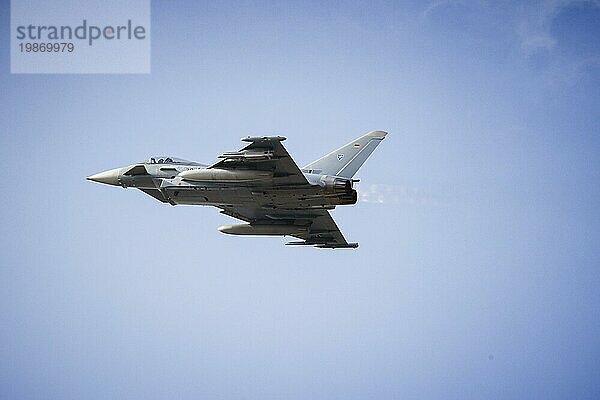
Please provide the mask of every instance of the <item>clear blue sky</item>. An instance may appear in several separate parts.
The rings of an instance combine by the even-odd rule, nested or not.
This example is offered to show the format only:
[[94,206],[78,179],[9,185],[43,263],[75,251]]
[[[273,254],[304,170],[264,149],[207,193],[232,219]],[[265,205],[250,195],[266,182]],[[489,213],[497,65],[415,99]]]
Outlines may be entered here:
[[[220,398],[225,399],[425,399],[600,398],[600,167],[600,5],[596,2],[557,1],[512,3],[445,1],[402,3],[243,2],[153,1],[151,75],[9,75],[9,9],[6,0],[0,8],[0,154],[3,165],[0,249],[0,399]],[[211,208],[166,206],[139,192],[85,182],[87,175],[161,153],[211,163],[219,152],[238,149],[241,136],[281,134],[297,163],[304,164],[356,136],[377,128],[391,133],[359,173],[362,202],[333,212],[346,237],[362,245],[355,251],[289,248],[281,238],[244,238],[221,235],[215,228],[232,220]]]

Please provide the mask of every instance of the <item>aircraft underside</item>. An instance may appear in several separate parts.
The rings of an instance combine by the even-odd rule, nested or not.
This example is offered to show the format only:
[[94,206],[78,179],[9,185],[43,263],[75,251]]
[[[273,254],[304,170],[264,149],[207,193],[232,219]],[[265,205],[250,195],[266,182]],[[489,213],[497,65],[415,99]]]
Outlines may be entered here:
[[275,188],[271,187],[251,186],[243,187],[225,184],[219,185],[200,185],[172,186],[162,187],[160,191],[170,204],[192,205],[233,206],[271,208],[281,208],[298,210],[319,208],[324,209],[331,209],[338,205],[355,204],[357,200],[357,192],[352,189],[343,193],[325,194],[320,187],[308,188],[304,187],[300,188],[289,187]]

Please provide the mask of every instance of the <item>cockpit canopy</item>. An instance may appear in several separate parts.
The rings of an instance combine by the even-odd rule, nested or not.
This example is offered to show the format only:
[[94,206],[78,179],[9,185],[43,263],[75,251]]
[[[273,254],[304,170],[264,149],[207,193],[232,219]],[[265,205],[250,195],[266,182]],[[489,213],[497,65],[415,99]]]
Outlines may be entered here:
[[145,160],[144,163],[149,164],[193,164],[192,162],[182,159],[174,157],[164,156],[154,156]]

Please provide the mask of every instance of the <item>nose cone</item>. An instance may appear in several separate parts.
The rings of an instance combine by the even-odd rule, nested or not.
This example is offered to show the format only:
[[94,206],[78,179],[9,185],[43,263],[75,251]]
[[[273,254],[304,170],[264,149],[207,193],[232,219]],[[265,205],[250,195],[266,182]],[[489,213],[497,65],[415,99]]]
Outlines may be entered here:
[[117,168],[110,170],[106,171],[93,175],[87,177],[86,179],[97,182],[111,185],[120,186],[119,177],[121,173],[122,168]]

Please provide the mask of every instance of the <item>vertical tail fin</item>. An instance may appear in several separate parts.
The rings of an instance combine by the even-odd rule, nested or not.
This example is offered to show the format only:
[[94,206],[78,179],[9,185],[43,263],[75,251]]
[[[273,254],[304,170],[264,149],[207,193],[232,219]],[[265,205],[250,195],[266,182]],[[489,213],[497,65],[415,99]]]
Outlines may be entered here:
[[372,131],[337,149],[302,168],[303,172],[311,171],[314,173],[339,176],[348,178],[352,178],[354,175],[388,133],[381,131]]

